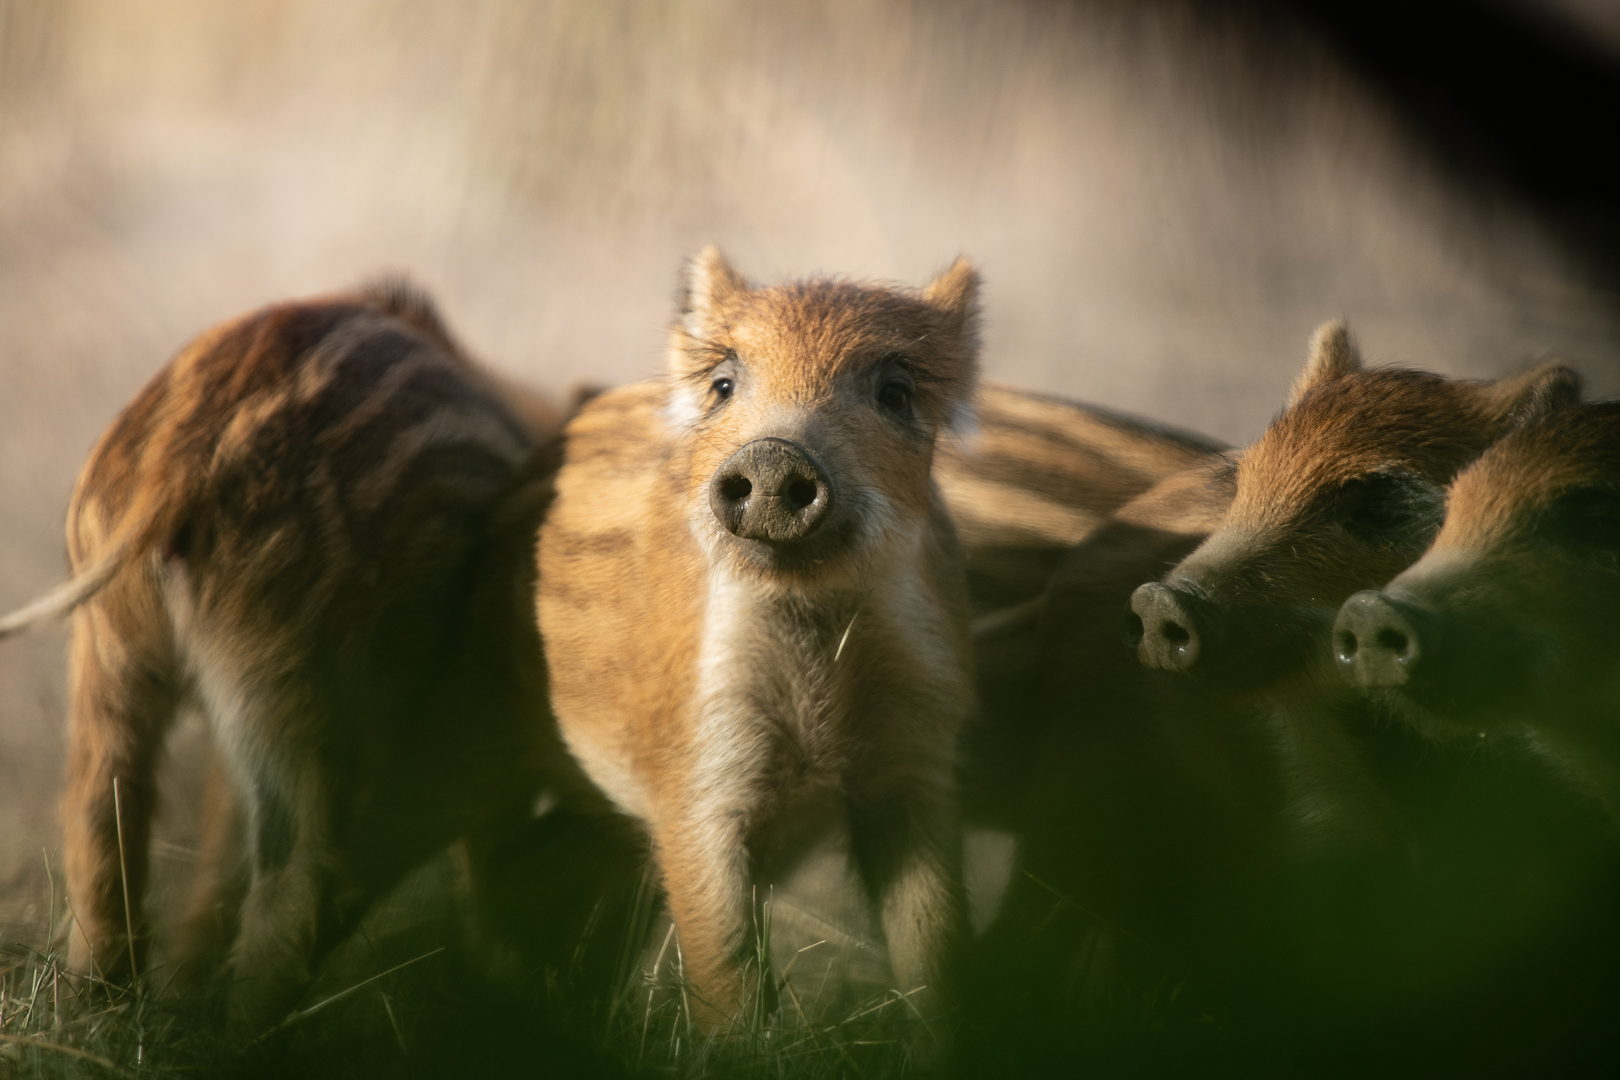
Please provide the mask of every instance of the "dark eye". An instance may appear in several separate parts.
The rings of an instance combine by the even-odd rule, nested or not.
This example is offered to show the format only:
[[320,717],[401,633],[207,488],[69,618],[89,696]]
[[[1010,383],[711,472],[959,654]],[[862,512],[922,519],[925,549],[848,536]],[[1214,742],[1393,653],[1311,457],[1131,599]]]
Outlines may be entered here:
[[728,376],[722,376],[713,380],[711,388],[718,398],[722,400],[728,399],[733,393],[735,387],[734,380]]
[[1379,544],[1393,543],[1426,545],[1438,529],[1444,517],[1444,496],[1440,490],[1419,477],[1395,474],[1374,474],[1349,480],[1339,491],[1337,509],[1345,529],[1364,541]]
[[1595,488],[1570,491],[1557,499],[1544,516],[1537,531],[1544,537],[1560,545],[1594,553],[1620,549],[1620,494]]
[[882,384],[878,392],[877,399],[881,407],[896,413],[903,413],[908,410],[912,400],[913,392],[912,387],[905,381],[898,379],[890,379]]

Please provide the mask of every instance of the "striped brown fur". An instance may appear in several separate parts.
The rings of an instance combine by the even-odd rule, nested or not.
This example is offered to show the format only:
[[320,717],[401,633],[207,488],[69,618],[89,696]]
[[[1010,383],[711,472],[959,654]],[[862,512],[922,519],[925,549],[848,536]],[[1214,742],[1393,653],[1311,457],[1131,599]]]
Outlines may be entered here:
[[[541,533],[539,617],[552,670],[553,706],[569,744],[588,772],[623,810],[644,822],[653,840],[701,1021],[711,1032],[728,1030],[756,977],[742,965],[753,923],[752,903],[808,835],[847,822],[899,984],[924,1008],[938,1007],[964,918],[953,772],[957,730],[972,701],[972,664],[960,549],[930,471],[937,434],[965,420],[976,375],[975,273],[962,262],[921,293],[824,280],[752,289],[710,248],[691,264],[681,318],[672,329],[668,377],[602,394],[571,423],[556,504]],[[780,541],[722,516],[728,469],[772,439],[791,442],[794,468],[818,470],[814,530]]]
[[1357,593],[1340,611],[1335,630],[1335,658],[1350,680],[1431,737],[1468,740],[1521,738],[1601,801],[1613,822],[1620,823],[1620,626],[1620,402],[1573,406],[1506,436],[1456,479],[1450,489],[1445,522],[1425,556],[1376,592]]
[[202,335],[159,372],[99,440],[77,482],[67,524],[74,580],[8,626],[73,607],[67,788],[63,808],[74,969],[122,981],[144,966],[147,934],[142,914],[155,765],[177,708],[193,703],[206,714],[224,771],[210,786],[214,817],[195,910],[205,910],[224,880],[230,829],[222,810],[234,790],[245,820],[251,875],[231,956],[233,1021],[244,1031],[263,1030],[294,1005],[322,956],[401,873],[453,839],[523,820],[545,771],[567,761],[546,723],[540,648],[532,619],[532,538],[548,498],[556,450],[537,451],[556,419],[541,398],[518,402],[460,351],[422,296],[394,283],[359,293],[267,308]]
[[1158,482],[1225,448],[1218,442],[1092,406],[988,383],[981,388],[974,429],[960,437],[941,440],[933,472],[968,558],[969,591],[976,617],[1038,597],[1066,553],[1101,527],[1114,512]]
[[1519,376],[1484,384],[1400,368],[1366,368],[1342,323],[1320,327],[1287,406],[1257,442],[1238,455],[1231,476],[1233,499],[1218,527],[1161,581],[1138,588],[1131,604],[1144,625],[1140,654],[1145,664],[1185,672],[1216,694],[1261,709],[1276,740],[1300,838],[1311,844],[1361,841],[1386,834],[1390,822],[1384,799],[1370,784],[1354,740],[1336,717],[1345,710],[1349,693],[1332,667],[1330,632],[1340,605],[1357,589],[1379,585],[1418,558],[1441,524],[1444,488],[1454,476],[1508,431],[1577,397],[1579,378],[1563,363],[1550,360]]

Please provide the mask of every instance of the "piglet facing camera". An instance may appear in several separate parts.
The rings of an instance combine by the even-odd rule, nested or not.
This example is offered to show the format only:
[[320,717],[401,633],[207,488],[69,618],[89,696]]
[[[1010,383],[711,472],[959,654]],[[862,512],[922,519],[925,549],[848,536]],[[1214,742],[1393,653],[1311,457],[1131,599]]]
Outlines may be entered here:
[[952,953],[965,928],[954,773],[957,732],[974,696],[962,554],[931,473],[937,437],[971,416],[977,375],[976,273],[962,260],[921,292],[821,279],[755,289],[709,248],[687,270],[665,377],[608,393],[591,402],[569,428],[557,503],[540,534],[539,619],[553,676],[553,704],[570,747],[600,788],[650,833],[694,993],[693,1014],[711,1032],[730,1031],[761,978],[749,960],[758,903],[805,831],[848,825],[855,865],[872,899],[897,982],[926,1015],[945,1004]]

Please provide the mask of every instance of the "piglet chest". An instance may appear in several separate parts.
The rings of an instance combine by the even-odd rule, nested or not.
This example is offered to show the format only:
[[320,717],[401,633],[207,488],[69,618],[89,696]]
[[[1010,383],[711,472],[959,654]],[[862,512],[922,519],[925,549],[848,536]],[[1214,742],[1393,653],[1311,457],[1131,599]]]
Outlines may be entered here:
[[780,794],[795,788],[839,787],[850,770],[858,770],[882,728],[906,723],[904,700],[921,691],[921,674],[895,644],[896,636],[870,592],[831,591],[812,597],[772,592],[745,581],[720,579],[711,583],[692,705],[692,748],[697,775],[750,777]]

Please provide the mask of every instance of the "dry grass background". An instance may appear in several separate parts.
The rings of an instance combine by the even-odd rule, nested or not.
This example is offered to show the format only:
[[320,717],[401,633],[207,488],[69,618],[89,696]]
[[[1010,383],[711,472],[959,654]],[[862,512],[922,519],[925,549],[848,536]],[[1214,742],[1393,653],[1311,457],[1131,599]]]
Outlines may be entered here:
[[[0,609],[16,606],[62,576],[61,521],[74,475],[99,430],[181,342],[210,323],[271,299],[332,289],[383,269],[405,269],[432,289],[465,339],[494,366],[548,386],[626,380],[656,371],[677,262],[712,241],[759,278],[823,271],[917,282],[967,251],[987,277],[986,371],[992,378],[1138,411],[1239,443],[1257,434],[1278,403],[1317,321],[1347,315],[1372,359],[1491,376],[1550,350],[1570,355],[1600,394],[1620,391],[1620,326],[1612,296],[1587,281],[1531,216],[1500,194],[1450,173],[1405,131],[1394,112],[1309,35],[1169,0],[1130,5],[1009,0],[723,0],[686,6],[639,0],[479,0],[435,5],[397,0],[0,0]],[[0,939],[38,940],[46,923],[43,851],[57,844],[64,635],[52,630],[0,648]],[[172,811],[158,863],[184,864],[185,800]]]

